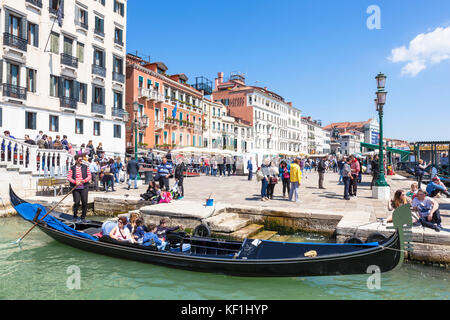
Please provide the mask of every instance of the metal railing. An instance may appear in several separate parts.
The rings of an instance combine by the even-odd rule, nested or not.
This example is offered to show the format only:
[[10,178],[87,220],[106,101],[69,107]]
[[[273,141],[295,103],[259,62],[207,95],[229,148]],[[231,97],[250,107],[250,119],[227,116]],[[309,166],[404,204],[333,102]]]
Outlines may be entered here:
[[61,98],[60,96],[60,104],[61,108],[77,109],[77,103],[78,103],[77,99],[70,97],[66,97],[62,96]]
[[119,45],[123,47],[124,45],[123,41],[122,41],[119,39],[115,39],[114,42]]
[[116,81],[121,83],[125,83],[125,75],[120,73],[114,72],[112,74],[113,81]]
[[4,32],[3,43],[3,44],[23,51],[27,51],[27,40],[25,39],[6,32]]
[[73,68],[78,68],[78,58],[72,56],[68,54],[62,53],[61,54],[61,64],[63,64]]
[[106,68],[104,67],[93,64],[92,67],[92,73],[98,75],[102,77],[106,77]]
[[126,110],[118,108],[113,108],[112,111],[112,116],[115,117],[119,117],[123,118],[124,112]]
[[102,37],[105,37],[105,33],[102,31],[95,28],[94,31],[94,33]]
[[5,96],[19,99],[24,100],[26,100],[27,96],[27,89],[24,87],[22,87],[11,84],[4,83],[3,86],[3,96]]
[[42,8],[42,1],[40,0],[26,0],[26,2],[30,3],[36,6],[37,7]]
[[92,103],[92,107],[91,110],[93,113],[105,115],[106,113],[106,106],[103,104]]

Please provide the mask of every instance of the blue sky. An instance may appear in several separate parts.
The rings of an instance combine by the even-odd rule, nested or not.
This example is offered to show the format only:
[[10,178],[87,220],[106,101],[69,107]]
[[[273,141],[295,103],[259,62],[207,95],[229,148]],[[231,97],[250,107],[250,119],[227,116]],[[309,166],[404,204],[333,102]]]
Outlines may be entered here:
[[[449,140],[450,98],[450,58],[448,33],[434,32],[438,27],[450,32],[450,0],[421,1],[417,0],[372,1],[360,0],[335,1],[275,0],[182,1],[176,0],[160,1],[128,0],[127,51],[149,56],[152,61],[162,61],[169,67],[168,74],[185,73],[193,82],[196,76],[204,76],[213,81],[221,70],[227,78],[230,73],[238,71],[246,74],[246,80],[249,85],[266,86],[290,101],[305,114],[321,120],[325,124],[342,121],[362,121],[377,116],[373,102],[376,90],[375,75],[381,71],[388,76],[386,88],[388,94],[385,109],[385,136],[409,140]],[[365,24],[370,15],[366,11],[371,4],[379,6],[381,13],[381,29],[369,30]],[[416,46],[409,45],[420,33],[426,37]],[[393,49],[404,47],[393,58]],[[410,63],[414,72],[405,72]]]

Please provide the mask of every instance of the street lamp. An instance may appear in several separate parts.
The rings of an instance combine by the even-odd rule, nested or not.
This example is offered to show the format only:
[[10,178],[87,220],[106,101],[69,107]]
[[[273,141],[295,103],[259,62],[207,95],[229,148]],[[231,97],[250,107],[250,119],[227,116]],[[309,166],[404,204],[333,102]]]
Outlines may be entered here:
[[[138,160],[138,142],[137,144],[138,129],[143,130],[148,127],[148,116],[144,114],[143,116],[139,117],[138,118],[139,104],[136,100],[132,103],[133,106],[134,120],[132,124],[133,128],[134,126],[135,147],[134,149],[135,153],[135,160]],[[129,120],[129,115],[128,113],[124,114],[124,118],[126,122]]]
[[[377,181],[375,181],[374,196],[379,199],[382,198],[389,198],[390,194],[389,190],[389,186],[385,179],[384,172],[384,162],[383,127],[383,108],[386,102],[387,92],[384,90],[386,82],[387,77],[383,74],[379,73],[376,77],[378,91],[376,93],[376,100],[375,98],[376,109],[379,115],[379,124],[380,128],[379,139],[379,172]],[[380,192],[382,188],[385,192]]]

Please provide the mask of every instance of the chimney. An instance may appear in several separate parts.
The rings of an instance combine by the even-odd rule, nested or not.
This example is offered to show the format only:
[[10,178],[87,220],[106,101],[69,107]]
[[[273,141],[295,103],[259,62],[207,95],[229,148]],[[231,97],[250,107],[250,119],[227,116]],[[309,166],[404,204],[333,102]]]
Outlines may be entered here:
[[219,84],[222,84],[223,82],[224,73],[223,72],[219,72],[218,75]]

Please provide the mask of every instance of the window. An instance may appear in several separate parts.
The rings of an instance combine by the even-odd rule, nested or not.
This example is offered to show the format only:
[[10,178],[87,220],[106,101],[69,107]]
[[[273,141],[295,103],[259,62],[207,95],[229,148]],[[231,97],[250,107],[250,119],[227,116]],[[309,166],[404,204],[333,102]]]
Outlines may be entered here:
[[83,120],[81,119],[75,119],[75,133],[78,134],[83,134]]
[[77,57],[79,62],[82,63],[84,62],[84,44],[77,42]]
[[140,144],[142,144],[144,141],[143,136],[144,138],[143,133],[139,133],[138,138]]
[[30,129],[35,130],[36,128],[36,113],[34,112],[25,112],[25,129]]
[[100,49],[94,48],[94,65],[99,67],[103,67],[105,66],[104,51]]
[[95,18],[95,30],[94,28],[95,33],[100,34],[98,35],[104,36],[104,19],[101,18],[97,16]]
[[20,85],[20,66],[8,62],[7,65],[7,84],[18,86]]
[[81,83],[79,83],[79,102],[86,103],[87,103],[87,84]]
[[63,50],[64,54],[71,56],[72,56],[73,50],[73,39],[66,37],[64,37],[64,43]]
[[59,118],[58,116],[50,115],[49,118],[49,131],[56,132],[60,131],[59,130]]
[[121,127],[120,125],[116,125],[115,123],[113,130],[115,131],[113,132],[114,138],[121,138]]
[[120,74],[123,74],[123,59],[119,58],[115,56],[113,56],[113,72]]
[[100,136],[100,122],[94,121],[93,131],[93,135],[96,136]]
[[176,140],[176,136],[175,132],[172,132],[172,144],[176,144],[175,138]]
[[100,87],[94,86],[93,95],[93,100],[94,104],[104,105],[104,96],[103,94],[104,88]]
[[55,54],[59,54],[59,35],[56,33],[52,32],[50,36],[50,52],[51,52]]
[[119,14],[123,17],[124,17],[124,4],[119,2],[120,1],[114,0],[114,12],[118,13]]
[[63,97],[74,98],[75,96],[74,84],[74,80],[68,79],[63,79],[63,90],[62,95]]
[[117,109],[123,109],[123,94],[120,92],[118,92],[114,91],[114,108]]
[[143,80],[144,80],[142,76],[139,76],[139,79],[138,82],[139,80],[138,87],[141,88],[143,87]]
[[28,67],[27,72],[27,91],[36,93],[36,70],[30,69]]
[[[12,35],[16,36],[17,37],[21,37],[21,28],[22,18],[10,14],[9,17],[9,26],[7,25],[9,27],[7,31]],[[25,37],[25,36],[26,35],[22,36]]]
[[51,75],[50,78],[50,96],[57,97],[59,96],[58,83],[58,77]]
[[120,29],[116,27],[115,30],[115,43],[120,45],[123,46],[123,30]]
[[81,8],[77,8],[78,12],[78,21],[83,28],[87,30],[88,28],[88,12],[85,10]]
[[152,84],[152,81],[149,79],[147,79],[147,88],[150,89]]
[[27,33],[28,37],[28,44],[33,46],[38,47],[39,43],[38,36],[38,25],[28,22],[28,29]]

